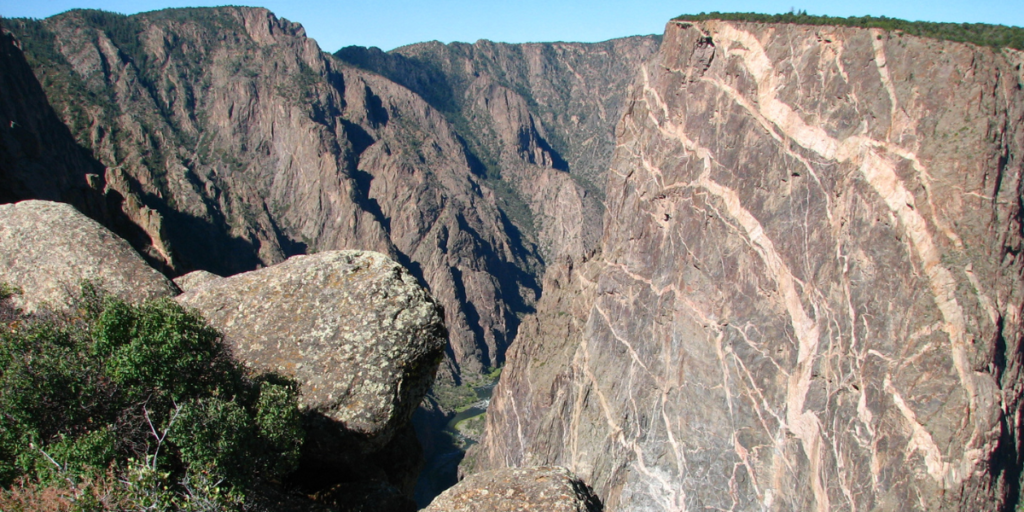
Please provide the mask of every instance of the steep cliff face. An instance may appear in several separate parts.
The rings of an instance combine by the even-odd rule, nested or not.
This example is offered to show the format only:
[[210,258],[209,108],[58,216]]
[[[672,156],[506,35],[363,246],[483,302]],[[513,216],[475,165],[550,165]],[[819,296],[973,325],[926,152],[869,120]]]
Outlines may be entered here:
[[[145,256],[150,256],[148,249],[152,246],[149,236],[121,212],[122,196],[106,188],[103,165],[94,158],[88,149],[80,146],[47,100],[47,95],[22,51],[22,43],[4,27],[0,27],[0,203],[10,203],[28,199],[40,199],[68,203],[129,241]],[[149,262],[161,266],[159,257],[148,257]]]
[[11,202],[32,197],[75,203],[85,209],[96,206],[98,193],[88,182],[89,177],[98,178],[98,173],[102,173],[102,167],[90,157],[88,151],[77,146],[66,127],[47,102],[46,95],[20,50],[21,43],[4,29],[0,37],[0,131],[0,201]]
[[380,74],[413,90],[448,117],[480,161],[483,172],[502,194],[502,204],[534,234],[545,258],[549,261],[581,255],[595,248],[601,229],[603,180],[614,145],[614,126],[620,117],[627,87],[638,66],[654,55],[661,38],[643,35],[590,44],[572,43],[504,44],[481,40],[474,44],[456,43],[447,45],[436,42],[416,44],[385,53],[373,48],[348,47],[335,54],[338,58]]
[[524,322],[489,410],[485,441],[471,453],[478,469],[535,464],[563,464],[592,485],[609,510],[765,509],[780,510],[996,510],[1018,501],[1021,441],[1022,183],[1024,148],[1023,54],[863,29],[709,21],[669,23],[660,53],[635,79],[607,182],[607,211],[600,251],[592,260],[549,267],[537,314]]
[[518,317],[535,299],[538,287],[528,272],[540,264],[531,247],[519,239],[517,229],[499,207],[494,194],[473,172],[474,164],[448,121],[415,94],[377,75],[344,66],[320,51],[299,25],[277,18],[263,8],[172,9],[128,17],[95,11],[73,11],[39,22],[13,21],[53,106],[77,138],[105,167],[105,185],[125,198],[122,211],[149,234],[152,254],[176,274],[202,268],[224,276],[275,263],[294,253],[344,248],[372,249],[386,253],[410,267],[444,305],[451,336],[448,372],[475,371],[499,364]]

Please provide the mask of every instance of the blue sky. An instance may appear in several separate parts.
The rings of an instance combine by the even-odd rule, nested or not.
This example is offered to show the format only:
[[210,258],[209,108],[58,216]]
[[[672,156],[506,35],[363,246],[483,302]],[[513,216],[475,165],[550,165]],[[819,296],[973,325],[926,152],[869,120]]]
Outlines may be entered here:
[[[680,14],[706,11],[779,13],[803,9],[812,14],[847,16],[871,14],[915,20],[954,22],[980,22],[1024,26],[1024,0],[872,0],[835,2],[784,0],[671,0],[440,0],[428,2],[404,0],[360,0],[306,1],[266,0],[255,4],[240,0],[238,4],[264,6],[280,16],[303,24],[309,36],[315,38],[323,50],[332,52],[347,45],[377,46],[387,50],[406,44],[430,40],[471,42],[481,39],[509,42],[552,41],[597,41],[638,34],[661,33],[667,20]],[[170,7],[222,5],[224,1],[188,0],[0,0],[0,16],[42,18],[74,8],[95,8],[128,14]]]

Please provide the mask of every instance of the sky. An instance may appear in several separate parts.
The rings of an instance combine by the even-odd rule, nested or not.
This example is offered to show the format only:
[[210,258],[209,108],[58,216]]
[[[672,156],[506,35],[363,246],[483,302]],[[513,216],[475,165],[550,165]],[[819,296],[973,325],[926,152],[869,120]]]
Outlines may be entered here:
[[[561,41],[593,42],[633,35],[662,33],[666,22],[677,15],[712,11],[778,13],[802,9],[813,15],[849,16],[873,15],[925,21],[956,22],[975,22],[1024,26],[1024,0],[861,0],[800,2],[796,0],[517,0],[436,0],[428,2],[409,0],[335,0],[331,1],[265,0],[236,0],[235,5],[265,6],[279,16],[303,24],[308,35],[318,42],[322,50],[332,52],[349,45],[374,46],[387,50],[408,44],[432,40],[474,42],[479,39],[513,43]],[[43,18],[75,8],[92,8],[128,14],[172,7],[224,5],[224,1],[192,0],[0,0],[0,16]]]

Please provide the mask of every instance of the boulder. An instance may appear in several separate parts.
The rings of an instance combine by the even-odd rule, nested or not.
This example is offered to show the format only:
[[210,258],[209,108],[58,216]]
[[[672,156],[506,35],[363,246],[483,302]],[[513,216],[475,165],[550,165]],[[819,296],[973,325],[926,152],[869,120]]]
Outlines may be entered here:
[[16,299],[16,305],[29,313],[44,303],[57,307],[66,306],[70,297],[77,293],[83,280],[94,281],[111,294],[131,302],[177,295],[178,289],[170,280],[148,265],[129,244],[104,227],[67,204],[29,199],[18,203],[0,205],[0,281],[20,287],[25,292]]
[[[447,338],[442,309],[406,269],[380,253],[360,251],[330,251],[307,256],[297,256],[275,266],[208,282],[177,297],[180,304],[197,309],[214,327],[222,331],[236,358],[255,369],[283,374],[301,383],[301,406],[318,417],[314,445],[321,444],[326,452],[334,452],[338,441],[325,433],[333,430],[343,434],[343,450],[369,452],[382,448],[407,422],[432,383]],[[332,453],[320,453],[314,458],[333,457]]]
[[184,292],[190,291],[201,286],[206,283],[213,280],[222,278],[216,274],[203,270],[197,270],[178,277],[173,280],[176,285]]
[[587,487],[566,468],[551,466],[501,469],[474,474],[441,494],[426,508],[424,512],[504,512],[527,511],[563,512],[594,512],[602,510],[600,503]]

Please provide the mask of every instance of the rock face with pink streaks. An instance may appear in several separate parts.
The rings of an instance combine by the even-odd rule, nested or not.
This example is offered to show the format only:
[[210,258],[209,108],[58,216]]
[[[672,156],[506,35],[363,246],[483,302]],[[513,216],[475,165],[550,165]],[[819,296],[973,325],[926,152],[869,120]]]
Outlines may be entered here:
[[594,488],[608,510],[989,510],[1013,506],[1019,495],[1022,272],[1021,178],[1024,135],[1023,54],[866,29],[712,21],[669,23],[659,55],[639,71],[617,132],[618,144],[608,176],[603,238],[597,255],[548,268],[536,314],[524,320],[489,410],[485,438],[468,456],[478,469],[547,464],[566,466]]

